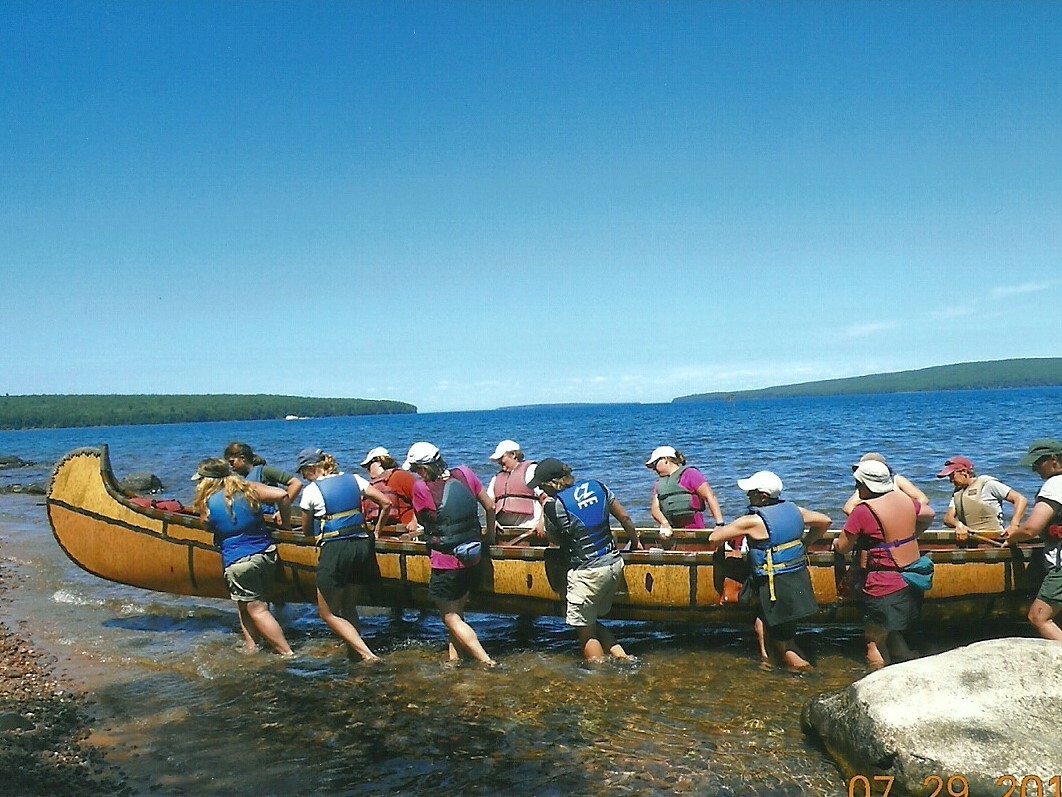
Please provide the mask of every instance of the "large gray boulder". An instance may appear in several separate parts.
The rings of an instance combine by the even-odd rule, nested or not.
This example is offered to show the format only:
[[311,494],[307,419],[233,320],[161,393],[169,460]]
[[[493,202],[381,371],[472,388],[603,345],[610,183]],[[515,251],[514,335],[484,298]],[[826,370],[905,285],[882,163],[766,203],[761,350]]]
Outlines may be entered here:
[[119,486],[127,492],[137,495],[146,495],[161,492],[164,488],[163,484],[156,474],[143,472],[129,474],[119,482]]
[[[999,778],[1011,775],[1019,785],[1026,776],[1038,776],[1044,784],[1062,772],[1062,644],[1039,639],[1009,638],[976,643],[948,652],[892,666],[873,673],[836,694],[816,697],[806,705],[801,718],[805,732],[818,738],[849,776],[894,776],[894,794],[929,795],[938,789],[934,778],[942,778],[946,787],[948,777],[961,776],[969,785],[970,796],[999,797],[1007,792],[1010,782],[996,783]],[[960,791],[961,781],[954,781],[953,789]]]

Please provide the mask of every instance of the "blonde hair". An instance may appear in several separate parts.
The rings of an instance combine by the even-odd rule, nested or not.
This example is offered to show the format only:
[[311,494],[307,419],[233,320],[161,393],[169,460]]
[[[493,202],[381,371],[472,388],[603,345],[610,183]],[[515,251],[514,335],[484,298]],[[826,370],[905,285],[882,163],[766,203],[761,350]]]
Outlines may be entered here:
[[539,485],[539,488],[549,496],[554,496],[559,492],[573,486],[575,482],[574,477],[569,467],[565,464],[564,468],[565,472],[563,475]]
[[194,507],[201,515],[205,513],[208,499],[217,492],[224,490],[224,499],[229,514],[234,520],[233,499],[236,494],[242,494],[253,512],[257,514],[261,508],[261,503],[252,484],[236,473],[222,478],[215,478],[205,477],[200,479],[195,491]]
[[674,457],[666,457],[677,465],[681,466],[686,464],[686,459],[683,453],[676,449]]

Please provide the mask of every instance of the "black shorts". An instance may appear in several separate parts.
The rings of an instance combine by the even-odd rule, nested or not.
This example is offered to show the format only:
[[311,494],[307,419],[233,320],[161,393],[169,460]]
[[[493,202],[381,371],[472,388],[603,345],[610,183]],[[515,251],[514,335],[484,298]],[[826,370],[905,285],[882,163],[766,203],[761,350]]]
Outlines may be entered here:
[[321,547],[317,571],[317,586],[323,592],[334,591],[354,584],[374,584],[379,581],[380,575],[375,553],[374,539],[370,536],[365,537],[337,539],[325,542]]
[[454,602],[466,597],[477,586],[480,572],[480,565],[458,569],[446,570],[432,569],[428,589],[428,595],[434,602]]
[[920,614],[921,592],[910,586],[899,591],[882,597],[865,596],[864,609],[864,622],[868,625],[878,626],[889,632],[906,630],[916,622]]

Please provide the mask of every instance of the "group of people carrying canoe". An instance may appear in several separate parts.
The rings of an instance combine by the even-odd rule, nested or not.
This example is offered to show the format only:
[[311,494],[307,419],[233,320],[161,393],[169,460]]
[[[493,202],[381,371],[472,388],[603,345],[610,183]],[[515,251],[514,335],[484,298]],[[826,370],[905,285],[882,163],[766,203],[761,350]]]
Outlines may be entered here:
[[[601,623],[623,581],[623,559],[610,525],[613,517],[625,531],[632,550],[643,547],[638,530],[613,492],[599,480],[576,478],[567,464],[553,458],[528,462],[516,441],[504,439],[489,458],[500,466],[486,487],[466,465],[449,466],[436,446],[425,441],[412,444],[401,467],[385,448],[372,448],[361,463],[369,478],[340,470],[334,458],[318,448],[298,452],[293,475],[268,465],[245,443],[232,443],[221,458],[202,459],[197,469],[196,509],[213,533],[222,556],[226,585],[237,604],[246,650],[255,650],[263,640],[281,655],[294,655],[268,605],[276,566],[276,548],[263,517],[271,515],[282,528],[290,528],[293,503],[301,509],[301,531],[320,546],[317,580],[319,613],[330,629],[346,643],[350,658],[377,659],[360,634],[355,598],[359,584],[371,591],[379,580],[374,538],[394,529],[406,539],[421,538],[430,551],[429,595],[438,608],[449,637],[449,661],[470,658],[490,667],[495,664],[464,617],[464,606],[477,581],[484,544],[494,543],[498,524],[520,534],[510,542],[545,540],[562,548],[568,562],[564,618],[576,631],[587,662],[629,658],[623,647]],[[831,517],[782,499],[783,481],[772,471],[759,471],[737,482],[749,501],[746,512],[727,524],[708,480],[671,445],[655,448],[645,464],[656,473],[650,504],[661,548],[672,548],[674,530],[707,529],[706,514],[714,523],[707,540],[747,567],[740,598],[758,607],[756,625],[763,659],[775,657],[798,672],[812,666],[795,643],[797,623],[818,611],[807,566],[807,548],[832,526]],[[903,634],[917,618],[923,592],[931,584],[932,562],[920,553],[917,539],[936,516],[923,492],[901,475],[893,473],[880,454],[868,453],[852,466],[855,490],[844,508],[848,520],[831,545],[838,556],[851,555],[860,572],[868,662],[873,668],[913,656]],[[944,519],[961,541],[988,535],[1000,545],[1044,538],[1047,576],[1027,615],[1042,637],[1062,641],[1055,619],[1062,604],[1062,441],[1038,439],[1023,459],[1045,481],[1024,524],[1028,499],[990,476],[978,476],[970,459],[952,456],[937,476],[951,480],[954,492]],[[1003,526],[1003,503],[1014,505],[1010,522]]]

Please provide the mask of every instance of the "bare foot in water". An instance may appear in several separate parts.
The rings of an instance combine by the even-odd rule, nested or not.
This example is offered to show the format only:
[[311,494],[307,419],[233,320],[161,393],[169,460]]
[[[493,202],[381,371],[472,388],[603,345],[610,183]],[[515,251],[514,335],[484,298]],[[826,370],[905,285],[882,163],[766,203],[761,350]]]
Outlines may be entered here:
[[882,668],[887,665],[882,655],[879,650],[875,642],[868,642],[866,658],[868,666],[872,670],[877,670]]
[[811,672],[815,669],[812,664],[795,652],[790,650],[785,652],[784,660],[787,667],[790,672],[801,673]]

